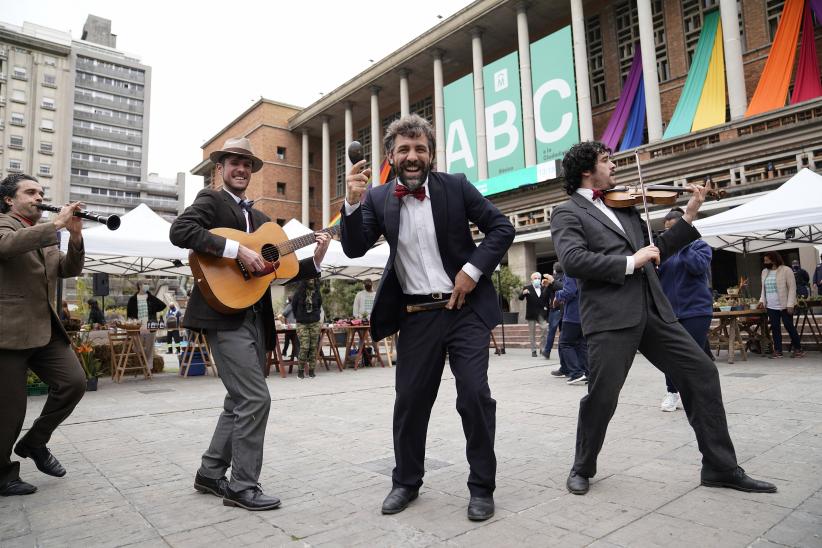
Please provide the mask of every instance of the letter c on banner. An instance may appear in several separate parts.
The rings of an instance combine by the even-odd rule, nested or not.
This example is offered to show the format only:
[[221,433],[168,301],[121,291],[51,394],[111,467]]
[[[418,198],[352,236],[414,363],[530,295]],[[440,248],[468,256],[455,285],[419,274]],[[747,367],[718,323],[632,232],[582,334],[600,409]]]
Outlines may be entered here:
[[542,121],[542,101],[549,92],[556,92],[562,100],[571,97],[571,89],[568,83],[564,80],[558,78],[547,81],[539,87],[533,97],[535,118],[535,129],[537,140],[543,143],[550,143],[558,141],[566,135],[571,128],[573,120],[573,112],[567,112],[562,115],[559,126],[556,129],[549,131],[544,128]]
[[448,133],[446,141],[446,156],[447,162],[446,171],[451,173],[451,166],[458,161],[464,161],[467,169],[473,168],[475,164],[467,134],[463,121],[458,119],[451,123],[448,128]]

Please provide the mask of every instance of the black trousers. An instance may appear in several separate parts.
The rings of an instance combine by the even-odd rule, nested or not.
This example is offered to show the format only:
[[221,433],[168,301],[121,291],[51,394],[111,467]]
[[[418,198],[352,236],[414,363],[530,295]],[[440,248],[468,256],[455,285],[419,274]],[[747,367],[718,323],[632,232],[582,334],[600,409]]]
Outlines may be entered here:
[[671,378],[678,389],[688,420],[695,432],[704,468],[718,472],[732,470],[738,465],[728,429],[717,368],[703,350],[679,323],[670,324],[663,321],[655,307],[646,286],[643,298],[645,305],[638,325],[625,329],[594,333],[587,336],[590,374],[587,395],[580,401],[574,469],[580,476],[593,477],[596,473],[596,461],[603,444],[608,425],[616,409],[619,394],[638,350],[656,367]]
[[46,445],[55,429],[68,417],[85,393],[86,383],[84,371],[70,345],[58,330],[53,327],[51,339],[47,345],[39,348],[23,350],[0,349],[0,486],[19,477],[19,462],[10,461],[14,443],[22,430],[27,406],[26,383],[27,369],[31,369],[44,382],[49,386],[49,394],[40,415],[26,434],[21,438],[19,443],[30,448],[38,448]]
[[496,461],[494,450],[496,402],[491,396],[487,374],[490,333],[487,327],[467,305],[460,310],[437,310],[408,314],[401,322],[398,343],[398,364],[396,368],[396,394],[393,424],[394,449],[396,465],[392,475],[394,487],[419,488],[423,483],[426,436],[432,407],[436,399],[444,367],[446,352],[456,381],[457,396],[456,407],[461,417],[466,440],[466,454],[470,469],[467,487],[473,496],[490,496],[495,488]]

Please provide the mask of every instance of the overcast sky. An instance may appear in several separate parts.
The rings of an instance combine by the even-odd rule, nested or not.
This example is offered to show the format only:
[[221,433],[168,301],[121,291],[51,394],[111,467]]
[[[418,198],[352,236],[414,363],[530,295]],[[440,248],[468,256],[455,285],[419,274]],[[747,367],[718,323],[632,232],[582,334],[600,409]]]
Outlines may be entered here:
[[236,0],[228,2],[202,1],[196,3],[150,0],[30,0],[4,3],[0,18],[4,22],[19,25],[26,21],[69,32],[78,40],[88,13],[110,19],[119,50],[138,55],[143,63],[153,67],[148,171],[172,178],[179,170],[187,173],[187,202],[191,201],[202,181],[188,173],[202,158],[201,145],[261,97],[305,107],[368,67],[371,59],[377,61],[440,22],[438,15],[446,18],[469,4],[470,0],[417,0],[409,4],[384,0],[320,1],[267,1]]

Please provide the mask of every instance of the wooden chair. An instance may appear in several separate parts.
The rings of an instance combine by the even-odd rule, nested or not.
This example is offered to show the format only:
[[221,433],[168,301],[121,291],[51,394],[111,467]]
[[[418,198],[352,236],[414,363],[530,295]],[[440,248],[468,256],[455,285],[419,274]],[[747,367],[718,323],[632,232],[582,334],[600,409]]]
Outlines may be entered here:
[[212,356],[211,351],[204,333],[197,331],[191,331],[184,350],[181,352],[180,373],[184,378],[189,376],[190,368],[196,351],[198,351],[203,360],[205,373],[211,372],[216,378],[218,375],[217,368]]
[[[122,331],[118,330],[109,330],[108,335],[111,353],[111,363],[112,379],[116,382],[120,383],[124,374],[129,371],[141,372],[147,380],[151,380],[151,368],[147,362],[141,336],[140,329],[127,329]],[[131,357],[135,357],[136,365],[131,365]]]

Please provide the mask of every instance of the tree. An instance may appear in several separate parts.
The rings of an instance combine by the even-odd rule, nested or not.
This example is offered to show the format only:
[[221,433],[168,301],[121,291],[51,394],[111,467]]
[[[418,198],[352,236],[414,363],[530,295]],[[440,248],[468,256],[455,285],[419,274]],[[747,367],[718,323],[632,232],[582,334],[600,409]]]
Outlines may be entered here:
[[503,310],[509,310],[511,299],[518,294],[524,284],[517,276],[513,274],[507,265],[503,265],[498,273],[494,273],[492,281],[499,294]]

